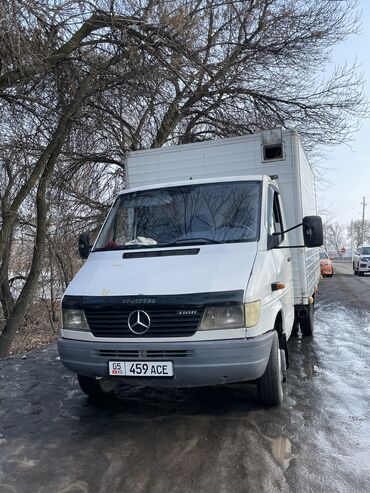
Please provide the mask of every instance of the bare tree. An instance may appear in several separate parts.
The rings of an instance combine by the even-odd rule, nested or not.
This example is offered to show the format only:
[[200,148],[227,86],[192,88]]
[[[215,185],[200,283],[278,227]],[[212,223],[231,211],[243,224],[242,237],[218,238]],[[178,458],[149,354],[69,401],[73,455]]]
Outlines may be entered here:
[[[7,355],[12,340],[40,286],[39,279],[49,279],[50,297],[67,284],[78,264],[72,260],[71,246],[74,238],[85,227],[96,232],[116,191],[125,186],[124,154],[129,150],[243,134],[277,126],[298,128],[309,151],[314,145],[344,142],[356,128],[360,118],[367,114],[361,79],[355,66],[342,67],[323,80],[322,69],[329,59],[331,47],[359,28],[355,2],[256,0],[237,1],[199,0],[97,1],[93,2],[30,0],[26,3],[16,0],[0,4],[0,112],[2,117],[0,127],[0,301],[6,321],[0,337],[0,356]],[[23,247],[28,255],[18,276],[14,276],[11,253]],[[61,282],[50,283],[57,274]],[[27,242],[20,241],[27,232]]]
[[344,233],[345,229],[344,226],[337,223],[329,223],[324,226],[324,244],[325,248],[329,251],[335,251],[339,255],[341,255],[341,250],[344,246],[345,240]]
[[[353,242],[353,246],[356,251],[361,245],[362,247],[362,220],[360,219],[353,221],[352,228]],[[366,220],[365,219],[364,226],[364,242],[366,243],[370,243],[370,221]],[[351,235],[351,226],[350,224],[347,228],[348,234],[350,237]]]
[[[25,14],[17,4],[12,4],[17,11],[10,12],[20,22],[16,26],[16,37],[6,53],[9,59],[8,65],[16,65],[0,77],[1,95],[5,103],[5,111],[10,121],[21,108],[39,124],[37,147],[33,156],[28,156],[28,165],[21,169],[22,177],[16,185],[11,166],[5,166],[5,184],[1,204],[2,221],[0,231],[1,285],[2,303],[7,321],[0,337],[0,356],[7,355],[12,340],[25,315],[32,300],[42,268],[46,244],[48,203],[47,195],[57,161],[71,135],[71,130],[83,113],[83,109],[89,98],[97,97],[120,77],[130,78],[130,70],[123,61],[130,58],[126,43],[126,39],[132,39],[137,43],[142,43],[146,50],[156,59],[153,43],[159,49],[166,45],[169,51],[183,48],[168,29],[147,23],[137,25],[137,18],[119,15],[112,17],[109,12],[103,13],[94,12],[84,19],[84,12],[78,11],[81,21],[75,32],[60,36],[61,46],[55,49],[56,35],[52,45],[48,36],[51,18],[56,13],[51,5],[46,13],[44,7],[38,12],[33,4]],[[9,282],[9,253],[12,237],[19,212],[35,188],[35,234],[32,261],[23,286],[17,300],[13,299]],[[104,50],[105,41],[91,41],[96,50],[92,53],[88,47],[82,57],[82,43],[93,32],[109,29],[111,33],[110,49]],[[8,38],[11,33],[9,11],[5,11],[3,21],[8,21]],[[68,58],[78,47],[81,52],[72,59]],[[117,32],[124,38],[114,43]],[[120,69],[116,75],[114,71],[114,66],[120,64]],[[58,25],[58,31],[63,25],[61,20]],[[51,126],[51,130],[46,128],[45,122]],[[36,59],[33,64],[29,57]],[[53,106],[52,97],[57,102]],[[63,10],[56,15],[62,16]],[[37,39],[32,47],[33,38]],[[49,84],[46,88],[45,79]]]

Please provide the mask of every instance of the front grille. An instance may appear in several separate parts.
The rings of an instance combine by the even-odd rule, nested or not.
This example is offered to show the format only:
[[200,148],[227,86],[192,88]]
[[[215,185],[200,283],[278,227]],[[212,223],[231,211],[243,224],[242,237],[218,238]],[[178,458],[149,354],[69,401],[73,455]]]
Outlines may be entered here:
[[118,359],[156,359],[166,359],[179,358],[190,357],[194,354],[192,350],[98,350],[94,352],[97,356],[102,357]]
[[[138,335],[133,333],[128,326],[128,318],[130,314],[137,310],[132,307],[123,306],[119,307],[115,306],[111,307],[95,305],[91,307],[87,306],[84,307],[85,314],[91,331],[95,337],[130,338],[144,337],[148,338],[157,337],[181,337],[193,335],[196,331],[200,322],[203,311],[203,308],[198,308],[190,307],[191,314],[184,314],[186,307],[172,307],[164,308],[149,306],[151,307],[140,307],[140,310],[144,310],[150,317],[150,327],[148,331],[143,334]],[[180,310],[183,314],[179,314]]]

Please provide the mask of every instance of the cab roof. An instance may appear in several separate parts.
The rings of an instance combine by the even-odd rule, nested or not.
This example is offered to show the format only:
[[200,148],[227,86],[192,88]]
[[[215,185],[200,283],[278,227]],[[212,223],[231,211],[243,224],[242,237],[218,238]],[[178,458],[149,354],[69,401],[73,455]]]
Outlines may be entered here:
[[275,183],[275,180],[273,180],[267,175],[244,175],[240,176],[232,176],[212,178],[191,179],[174,182],[162,183],[157,184],[131,188],[125,189],[118,194],[121,195],[128,193],[147,190],[180,186],[198,184],[216,183],[220,183],[242,181],[262,181]]

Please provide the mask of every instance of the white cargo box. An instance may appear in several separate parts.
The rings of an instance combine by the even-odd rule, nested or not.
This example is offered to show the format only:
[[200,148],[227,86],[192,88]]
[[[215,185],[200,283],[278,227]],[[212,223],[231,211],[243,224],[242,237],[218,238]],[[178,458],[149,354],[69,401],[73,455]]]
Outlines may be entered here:
[[[285,213],[286,228],[301,223],[303,217],[317,214],[316,205],[314,176],[296,131],[275,129],[274,130],[245,136],[139,151],[131,152],[127,159],[127,182],[129,188],[170,183],[189,179],[214,178],[249,175],[278,175],[277,180]],[[306,304],[318,284],[320,272],[318,249],[297,248],[291,250],[293,264],[295,304]],[[289,245],[303,245],[302,227],[288,233]],[[274,156],[274,144],[282,144],[282,151]]]

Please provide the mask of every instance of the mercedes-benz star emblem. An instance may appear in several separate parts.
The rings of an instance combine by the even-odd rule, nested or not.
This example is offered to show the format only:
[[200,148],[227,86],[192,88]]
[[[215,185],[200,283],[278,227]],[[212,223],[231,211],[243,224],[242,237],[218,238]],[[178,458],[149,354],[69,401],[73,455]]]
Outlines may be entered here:
[[137,310],[130,313],[128,320],[128,326],[131,331],[135,334],[140,335],[145,333],[149,330],[150,326],[150,317],[146,312],[141,310]]

